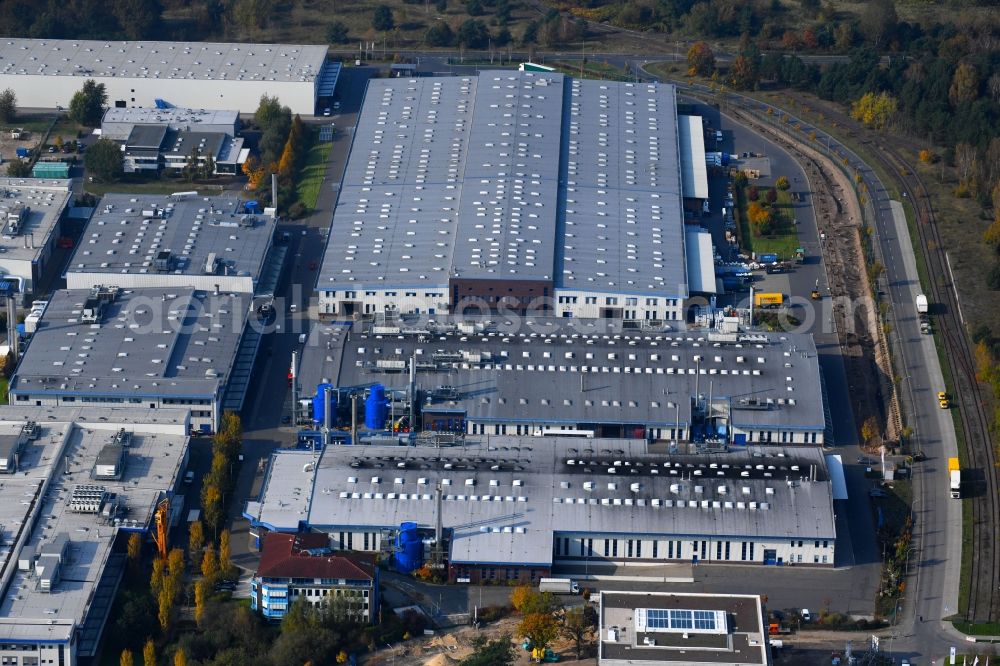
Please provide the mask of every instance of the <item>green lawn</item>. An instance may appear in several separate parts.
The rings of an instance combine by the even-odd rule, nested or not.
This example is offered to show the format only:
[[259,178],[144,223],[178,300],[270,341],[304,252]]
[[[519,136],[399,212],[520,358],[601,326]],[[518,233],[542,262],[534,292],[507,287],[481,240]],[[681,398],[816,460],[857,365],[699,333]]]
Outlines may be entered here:
[[[777,201],[770,206],[776,219],[773,232],[766,236],[756,236],[751,233],[746,213],[748,202],[748,191],[752,184],[748,184],[738,195],[739,219],[743,250],[747,253],[755,252],[759,254],[776,253],[782,261],[794,259],[795,250],[799,247],[790,191],[778,191]],[[764,193],[768,188],[758,186],[760,194],[760,200],[764,200]]]
[[970,623],[962,621],[954,621],[953,624],[956,629],[964,634],[984,636],[996,636],[1000,635],[1000,622],[988,623]]
[[332,142],[320,142],[315,139],[317,134],[313,133],[311,146],[306,156],[306,160],[301,172],[296,189],[297,200],[303,204],[308,210],[313,210],[316,206],[321,186],[324,180],[326,166],[332,146]]
[[203,195],[219,195],[222,190],[221,186],[195,186],[190,183],[160,180],[135,180],[126,178],[120,181],[111,183],[89,183],[85,184],[85,191],[100,197],[109,192],[144,194],[170,194],[176,192],[195,191]]
[[0,405],[8,405],[8,379],[4,377],[0,376]]
[[[635,78],[622,68],[603,62],[588,60],[582,66],[582,77],[585,78],[620,81],[631,81]],[[581,76],[581,65],[579,61],[573,62],[560,61],[549,63],[541,63],[555,67],[559,71],[572,76]]]
[[44,115],[38,116],[25,114],[23,115],[19,114],[14,121],[3,126],[3,127],[18,128],[29,131],[33,133],[41,133],[48,129],[52,123],[53,115]]

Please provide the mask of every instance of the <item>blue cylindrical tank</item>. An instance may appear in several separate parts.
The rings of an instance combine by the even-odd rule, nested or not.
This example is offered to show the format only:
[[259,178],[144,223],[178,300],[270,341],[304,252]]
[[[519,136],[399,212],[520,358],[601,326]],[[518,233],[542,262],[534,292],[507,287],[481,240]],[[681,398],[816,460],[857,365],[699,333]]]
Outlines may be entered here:
[[254,213],[258,212],[259,205],[258,201],[254,200],[249,200],[244,203],[245,210],[249,213]]
[[[324,401],[325,389],[333,386],[328,383],[321,383],[317,385],[317,392],[313,400],[313,420],[318,423],[323,423],[325,415],[325,405]],[[331,407],[335,410],[336,399],[334,394],[331,403]]]
[[423,545],[417,529],[417,524],[413,522],[405,522],[400,524],[400,531],[397,537],[396,550],[396,568],[401,573],[408,573],[422,567]]
[[365,424],[366,428],[375,430],[384,428],[388,410],[384,386],[380,384],[375,384],[371,388],[365,403]]

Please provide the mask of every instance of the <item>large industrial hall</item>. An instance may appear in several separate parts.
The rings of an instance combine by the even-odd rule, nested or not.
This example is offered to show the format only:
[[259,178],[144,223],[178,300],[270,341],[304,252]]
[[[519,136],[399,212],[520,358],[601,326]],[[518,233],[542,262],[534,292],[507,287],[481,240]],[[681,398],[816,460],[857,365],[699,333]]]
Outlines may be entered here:
[[[331,446],[322,451],[279,452],[272,456],[260,499],[248,502],[244,513],[255,529],[288,532],[310,529],[329,533],[336,549],[392,552],[400,531],[417,530],[425,543],[445,544],[439,556],[447,560],[450,581],[473,583],[515,581],[535,583],[556,568],[583,564],[664,563],[788,564],[833,567],[835,547],[834,486],[821,449],[764,446],[713,454],[653,454],[644,442],[636,440],[512,437],[467,437],[461,446]],[[410,556],[418,567],[424,556],[423,546]]]
[[[304,398],[314,398],[312,419],[320,429],[349,428],[352,398],[375,405],[377,413],[356,414],[356,442],[391,432],[429,431],[475,434],[568,434],[688,442],[722,447],[750,443],[823,445],[829,423],[817,351],[811,335],[773,334],[712,330],[677,332],[651,332],[624,328],[620,322],[553,317],[507,321],[467,318],[441,318],[431,322],[360,322],[353,325],[316,325],[311,331],[297,372]],[[332,395],[329,421],[321,404],[328,386]]]
[[295,113],[309,115],[314,113],[318,97],[333,94],[340,64],[327,64],[327,47],[318,45],[72,40],[2,38],[0,42],[0,87],[17,89],[18,103],[26,107],[65,107],[88,78],[105,85],[110,107],[151,107],[160,99],[163,105],[200,109],[233,109],[250,114],[256,109],[262,95],[276,96]]
[[[684,302],[693,293],[715,293],[714,276],[699,267],[712,265],[711,244],[699,241],[700,228],[684,228],[683,192],[702,192],[704,187],[682,187],[682,173],[704,177],[704,169],[682,169],[680,163],[693,157],[680,150],[675,88],[670,85],[578,80],[557,73],[484,71],[477,76],[373,80],[369,84],[346,169],[317,286],[320,316],[335,318],[386,312],[437,314],[489,310],[538,311],[562,317],[590,317],[661,322],[681,320]],[[684,145],[702,140],[699,132]]]

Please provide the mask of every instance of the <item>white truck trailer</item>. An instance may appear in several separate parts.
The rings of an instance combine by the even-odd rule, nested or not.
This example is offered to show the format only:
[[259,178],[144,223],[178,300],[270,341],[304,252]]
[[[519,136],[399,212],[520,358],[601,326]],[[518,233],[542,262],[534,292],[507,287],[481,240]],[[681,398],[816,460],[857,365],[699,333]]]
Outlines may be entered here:
[[578,584],[574,581],[570,579],[554,578],[541,578],[539,582],[539,592],[548,592],[556,594],[579,594],[580,590]]

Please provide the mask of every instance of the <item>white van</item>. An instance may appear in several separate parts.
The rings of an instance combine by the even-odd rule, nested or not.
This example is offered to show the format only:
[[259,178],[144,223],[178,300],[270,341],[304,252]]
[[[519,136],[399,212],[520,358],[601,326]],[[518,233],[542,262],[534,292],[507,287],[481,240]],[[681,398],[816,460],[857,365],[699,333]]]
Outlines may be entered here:
[[190,470],[185,473],[184,480],[184,485],[191,485],[194,480],[194,476],[195,476],[193,471]]

